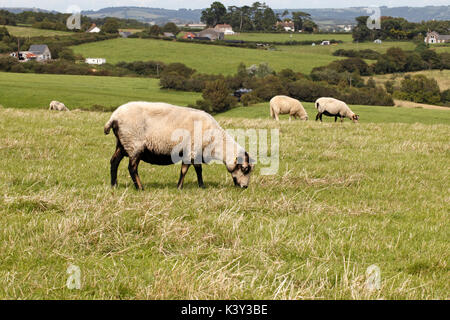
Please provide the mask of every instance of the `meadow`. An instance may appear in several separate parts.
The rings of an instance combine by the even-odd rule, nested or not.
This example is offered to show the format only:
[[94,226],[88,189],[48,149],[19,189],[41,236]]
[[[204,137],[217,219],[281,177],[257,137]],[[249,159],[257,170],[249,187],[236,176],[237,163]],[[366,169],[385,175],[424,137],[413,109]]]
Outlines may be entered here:
[[31,37],[44,36],[48,37],[55,36],[64,36],[73,35],[73,33],[71,32],[53,30],[39,29],[30,27],[10,26],[5,26],[10,34],[15,36],[18,37]]
[[[326,65],[333,61],[345,58],[333,56],[332,53],[338,49],[352,49],[356,50],[371,49],[383,53],[390,47],[399,47],[405,50],[413,50],[416,45],[410,41],[386,41],[381,44],[375,44],[370,42],[360,43],[345,42],[341,44],[325,46],[297,45],[293,46],[281,45],[276,46],[275,50],[267,50],[240,48],[231,47],[149,39],[115,39],[105,41],[80,45],[71,47],[76,54],[80,54],[86,57],[99,57],[106,58],[107,62],[114,64],[121,61],[127,62],[152,60],[161,61],[167,63],[182,62],[202,73],[231,75],[235,73],[238,65],[242,62],[249,66],[253,64],[268,63],[270,67],[277,71],[287,68],[307,74],[315,67]],[[439,52],[450,52],[450,46],[435,48]],[[313,36],[329,37],[336,36],[332,34],[321,34]],[[180,60],[180,52],[184,54]],[[367,60],[369,64],[375,61]],[[263,36],[272,36],[270,33]]]
[[[275,175],[261,177],[258,164],[248,190],[233,188],[232,180],[223,165],[209,165],[204,167],[205,190],[197,188],[194,170],[188,173],[184,191],[175,189],[180,166],[161,167],[142,164],[139,171],[146,191],[136,192],[128,175],[126,160],[119,167],[119,187],[113,190],[109,185],[109,161],[115,146],[114,136],[103,136],[103,126],[111,114],[95,112],[79,112],[60,113],[41,110],[0,108],[0,297],[4,299],[366,299],[449,299],[449,245],[448,238],[449,192],[450,120],[446,113],[433,110],[408,109],[409,118],[404,115],[404,108],[355,107],[364,119],[377,119],[381,121],[335,124],[330,117],[324,122],[276,121],[246,116],[235,109],[216,117],[224,128],[280,129],[280,167]],[[67,269],[71,263],[81,268],[81,290],[70,290],[66,287]],[[381,269],[381,286],[379,290],[368,290],[366,271],[373,264]],[[405,123],[383,122],[388,111],[390,120],[401,119]],[[251,114],[258,112],[255,107],[240,109]]]
[[50,101],[55,100],[62,101],[71,109],[90,109],[96,105],[111,109],[130,101],[162,101],[185,106],[193,103],[200,98],[201,94],[196,93],[159,90],[159,79],[119,77],[86,76],[32,74],[21,74],[0,72],[0,104],[6,107],[25,108],[48,108]]
[[[308,74],[315,67],[325,65],[339,58],[326,54],[321,54],[321,50],[313,51],[308,45],[308,50],[304,50],[303,46],[296,46],[292,49],[285,50],[284,46],[274,51],[230,47],[148,39],[114,39],[95,43],[92,43],[71,47],[76,54],[81,54],[85,57],[99,57],[106,58],[107,62],[114,64],[121,61],[143,61],[152,60],[161,61],[166,63],[181,62],[202,73],[230,75],[236,73],[238,65],[242,62],[249,66],[253,64],[268,63],[270,67],[277,71],[288,68]],[[180,53],[183,54],[180,60]]]

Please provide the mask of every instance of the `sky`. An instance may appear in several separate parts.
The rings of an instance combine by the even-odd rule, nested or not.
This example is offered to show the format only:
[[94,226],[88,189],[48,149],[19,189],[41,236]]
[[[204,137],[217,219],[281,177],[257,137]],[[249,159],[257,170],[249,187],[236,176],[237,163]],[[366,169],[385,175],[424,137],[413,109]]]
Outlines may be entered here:
[[[71,6],[77,6],[83,10],[97,10],[105,7],[128,6],[134,6],[173,9],[185,8],[194,9],[209,7],[214,0],[112,0],[18,0],[0,0],[0,7],[33,7],[63,12],[67,12]],[[265,2],[271,7],[275,9],[284,8],[343,8],[347,7],[380,6],[396,7],[401,6],[416,6],[439,5],[450,5],[450,0],[342,0],[338,1],[334,0],[310,0],[306,1],[292,0],[260,0],[260,2]],[[246,1],[224,0],[222,2],[225,6],[234,5],[242,6],[243,5],[249,5],[257,0]]]

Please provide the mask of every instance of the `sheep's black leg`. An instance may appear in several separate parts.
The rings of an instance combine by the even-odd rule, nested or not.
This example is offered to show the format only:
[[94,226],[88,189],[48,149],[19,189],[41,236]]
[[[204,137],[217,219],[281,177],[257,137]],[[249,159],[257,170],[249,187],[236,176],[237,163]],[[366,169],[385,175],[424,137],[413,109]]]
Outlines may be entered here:
[[320,118],[321,113],[319,111],[317,115],[316,116],[315,122],[316,121]]
[[117,148],[110,161],[111,166],[110,170],[111,174],[111,184],[112,186],[116,186],[117,184],[117,173],[119,165],[124,156],[124,152],[123,152],[121,147],[119,146],[117,146]]
[[130,158],[129,165],[128,167],[130,175],[137,190],[143,190],[143,187],[138,174],[138,166],[140,161],[139,157],[135,158]]
[[337,120],[338,116],[335,116],[335,122],[337,122]]
[[204,181],[203,183],[202,170],[202,165],[196,164],[198,165],[194,165],[195,170],[197,175],[198,183],[199,187],[201,188],[205,188]]
[[187,172],[190,166],[190,164],[184,164],[184,162],[181,166],[181,169],[179,181],[177,185],[177,188],[181,190],[183,187],[184,179]]
[[321,112],[319,118],[320,118],[320,122],[322,122],[322,118],[323,114]]

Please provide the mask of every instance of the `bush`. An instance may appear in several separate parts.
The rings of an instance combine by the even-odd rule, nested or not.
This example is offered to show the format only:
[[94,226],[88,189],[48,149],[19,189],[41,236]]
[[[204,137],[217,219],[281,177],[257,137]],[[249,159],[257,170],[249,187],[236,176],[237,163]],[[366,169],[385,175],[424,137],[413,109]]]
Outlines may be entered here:
[[450,89],[448,89],[441,92],[441,100],[444,105],[449,106],[450,106]]
[[168,65],[165,68],[163,73],[174,73],[185,78],[189,78],[197,71],[194,69],[190,68],[185,65],[181,63],[172,63]]
[[439,87],[435,79],[430,79],[422,75],[416,75],[412,77],[405,77],[403,81],[402,79],[400,91],[395,93],[395,96],[400,99],[405,100],[421,103],[439,104],[441,100],[441,95]]
[[197,106],[202,109],[210,113],[216,113],[223,112],[229,109],[237,104],[237,100],[230,94],[230,90],[223,79],[220,79],[215,81],[208,81],[203,92],[202,96],[204,100],[197,101]]

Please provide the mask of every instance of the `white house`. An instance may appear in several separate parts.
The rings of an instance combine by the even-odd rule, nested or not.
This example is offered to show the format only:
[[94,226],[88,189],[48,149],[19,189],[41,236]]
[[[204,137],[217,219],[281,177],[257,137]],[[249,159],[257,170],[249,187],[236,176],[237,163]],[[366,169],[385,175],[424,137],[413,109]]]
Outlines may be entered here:
[[381,39],[377,39],[373,41],[375,42],[373,43],[378,44],[382,44],[382,40]]
[[102,30],[98,27],[97,27],[95,23],[85,32],[90,33],[98,33]]
[[233,35],[236,33],[233,30],[231,25],[227,24],[217,24],[214,29],[215,30],[218,32],[223,32],[225,36],[226,35]]
[[106,59],[102,58],[87,58],[85,61],[86,64],[95,65],[101,65],[106,63]]
[[[41,62],[51,60],[51,53],[47,45],[31,45],[28,51],[20,51],[19,54],[19,58],[18,56],[19,61],[23,62],[32,61],[30,60]],[[9,55],[17,58],[17,52],[14,52]]]
[[438,43],[449,43],[450,41],[450,35],[441,35],[438,33],[434,31],[430,32],[428,32],[424,40],[424,42],[429,44]]
[[29,49],[29,51],[36,55],[37,58],[35,59],[39,62],[44,61],[51,60],[51,53],[47,45],[31,45]]
[[330,41],[322,41],[321,45],[330,45]]

